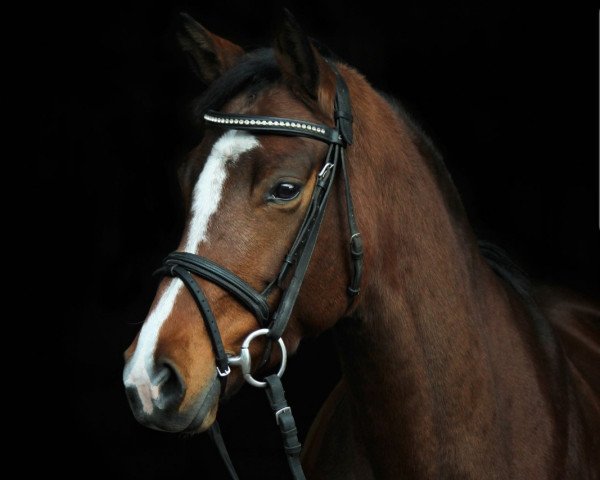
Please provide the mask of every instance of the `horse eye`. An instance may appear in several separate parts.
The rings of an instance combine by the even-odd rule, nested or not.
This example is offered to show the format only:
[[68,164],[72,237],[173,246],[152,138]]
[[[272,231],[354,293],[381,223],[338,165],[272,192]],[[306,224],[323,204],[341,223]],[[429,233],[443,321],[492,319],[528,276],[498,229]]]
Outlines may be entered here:
[[297,184],[287,182],[283,182],[278,184],[272,189],[270,197],[274,200],[283,201],[290,201],[296,198],[301,190],[301,186]]

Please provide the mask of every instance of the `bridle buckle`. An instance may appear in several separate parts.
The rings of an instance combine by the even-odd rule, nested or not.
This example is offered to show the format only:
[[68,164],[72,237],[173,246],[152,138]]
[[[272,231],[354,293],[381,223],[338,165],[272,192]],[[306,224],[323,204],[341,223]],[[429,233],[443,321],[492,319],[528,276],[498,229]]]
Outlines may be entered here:
[[287,412],[291,414],[291,407],[287,406],[280,409],[276,412],[275,413],[276,424],[279,425],[280,423],[280,415]]
[[326,179],[334,165],[333,163],[329,162],[327,162],[318,174],[318,179],[321,180]]

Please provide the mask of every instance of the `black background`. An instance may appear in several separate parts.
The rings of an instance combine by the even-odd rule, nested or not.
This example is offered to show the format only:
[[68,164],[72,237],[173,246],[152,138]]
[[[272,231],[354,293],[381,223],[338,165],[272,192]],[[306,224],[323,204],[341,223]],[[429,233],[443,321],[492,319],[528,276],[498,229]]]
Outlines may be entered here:
[[[187,437],[152,432],[137,425],[129,411],[121,385],[121,355],[138,330],[154,293],[153,269],[178,242],[182,219],[174,172],[190,131],[185,106],[201,89],[177,49],[174,37],[178,11],[187,10],[209,29],[248,48],[269,44],[282,7],[274,2],[86,2],[73,5],[38,7],[29,12],[27,41],[33,39],[27,58],[32,67],[42,145],[34,150],[34,195],[40,194],[36,231],[43,232],[43,241],[34,240],[33,252],[51,253],[52,275],[42,275],[54,321],[40,339],[53,350],[41,356],[49,387],[41,395],[41,380],[34,400],[38,414],[42,395],[48,410],[34,420],[45,432],[44,465],[68,475],[89,472],[133,478],[225,478],[219,459],[205,436]],[[398,97],[440,147],[478,234],[501,245],[538,280],[567,285],[596,295],[600,291],[599,264],[597,138],[597,12],[511,2],[437,1],[399,1],[395,11],[371,1],[354,8],[343,2],[286,2],[306,30],[363,73],[376,86]],[[222,413],[223,430],[243,478],[285,478],[286,471],[277,432],[262,393],[246,387]],[[286,386],[303,434],[339,372],[328,335],[304,345],[286,377]],[[68,441],[53,439],[56,431]]]

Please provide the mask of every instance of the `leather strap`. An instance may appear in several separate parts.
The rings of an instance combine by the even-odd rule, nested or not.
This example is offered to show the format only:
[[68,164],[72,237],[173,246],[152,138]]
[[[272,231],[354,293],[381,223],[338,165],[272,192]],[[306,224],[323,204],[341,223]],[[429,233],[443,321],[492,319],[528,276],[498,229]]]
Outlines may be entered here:
[[350,231],[350,248],[352,264],[352,274],[350,284],[347,289],[348,294],[353,297],[359,294],[363,268],[363,244],[361,235],[356,222],[350,186],[349,177],[346,164],[345,153],[342,148],[341,155],[341,167],[344,180],[346,204],[347,209],[348,223]]
[[220,381],[221,381],[221,392],[225,390],[227,378],[230,371],[228,357],[225,351],[215,317],[203,292],[190,273],[182,266],[174,265],[170,272],[172,276],[178,276],[192,295],[201,314],[212,345]]
[[349,92],[346,83],[335,67],[334,68],[336,75],[336,91],[334,115],[338,129],[346,145],[351,145],[353,142],[353,130],[352,126],[353,122],[353,118]]
[[287,118],[267,116],[234,114],[218,112],[210,110],[204,116],[204,120],[209,123],[224,126],[225,128],[282,135],[301,136],[315,139],[330,144],[343,144],[338,130],[327,126],[306,121]]
[[255,315],[262,327],[267,324],[269,316],[269,306],[265,297],[254,289],[232,272],[204,257],[186,252],[172,252],[163,260],[163,267],[159,268],[155,273],[162,274],[168,274],[170,268],[174,265],[179,265],[191,272],[199,276],[216,284],[231,294]]
[[310,207],[309,213],[299,235],[290,252],[286,257],[287,266],[295,265],[291,280],[285,289],[277,309],[273,315],[268,338],[275,340],[281,337],[286,327],[299,293],[315,247],[335,176],[337,165],[338,151],[341,146],[333,145],[327,162],[322,170],[323,174],[317,180]]
[[221,432],[220,427],[217,421],[215,421],[208,431],[209,436],[215,445],[221,457],[232,480],[239,480],[237,473],[231,459],[227,449]]
[[300,463],[301,444],[298,438],[298,434],[294,418],[291,409],[286,401],[285,394],[280,378],[276,375],[269,375],[265,380],[267,384],[266,393],[277,423],[280,429],[284,448],[292,476],[294,480],[306,480]]

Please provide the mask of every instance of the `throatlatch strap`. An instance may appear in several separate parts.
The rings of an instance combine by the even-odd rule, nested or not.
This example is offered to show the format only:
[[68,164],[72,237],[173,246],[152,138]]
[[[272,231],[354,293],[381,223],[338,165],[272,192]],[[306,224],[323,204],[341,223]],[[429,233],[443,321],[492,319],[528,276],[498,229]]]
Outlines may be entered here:
[[349,176],[347,170],[345,155],[343,148],[341,154],[341,165],[344,181],[347,213],[350,232],[350,248],[352,263],[352,275],[350,283],[347,289],[348,294],[352,297],[356,296],[360,291],[360,284],[363,268],[363,244],[361,235],[356,222],[350,187]]
[[283,386],[279,377],[276,374],[266,377],[267,386],[266,391],[269,401],[282,436],[284,449],[292,475],[294,480],[306,480],[300,461],[301,445],[298,439],[298,434],[294,418],[291,409],[286,401]]
[[218,422],[215,421],[208,431],[209,435],[216,447],[225,465],[230,476],[234,480],[239,480],[239,478],[231,460],[223,439]]

